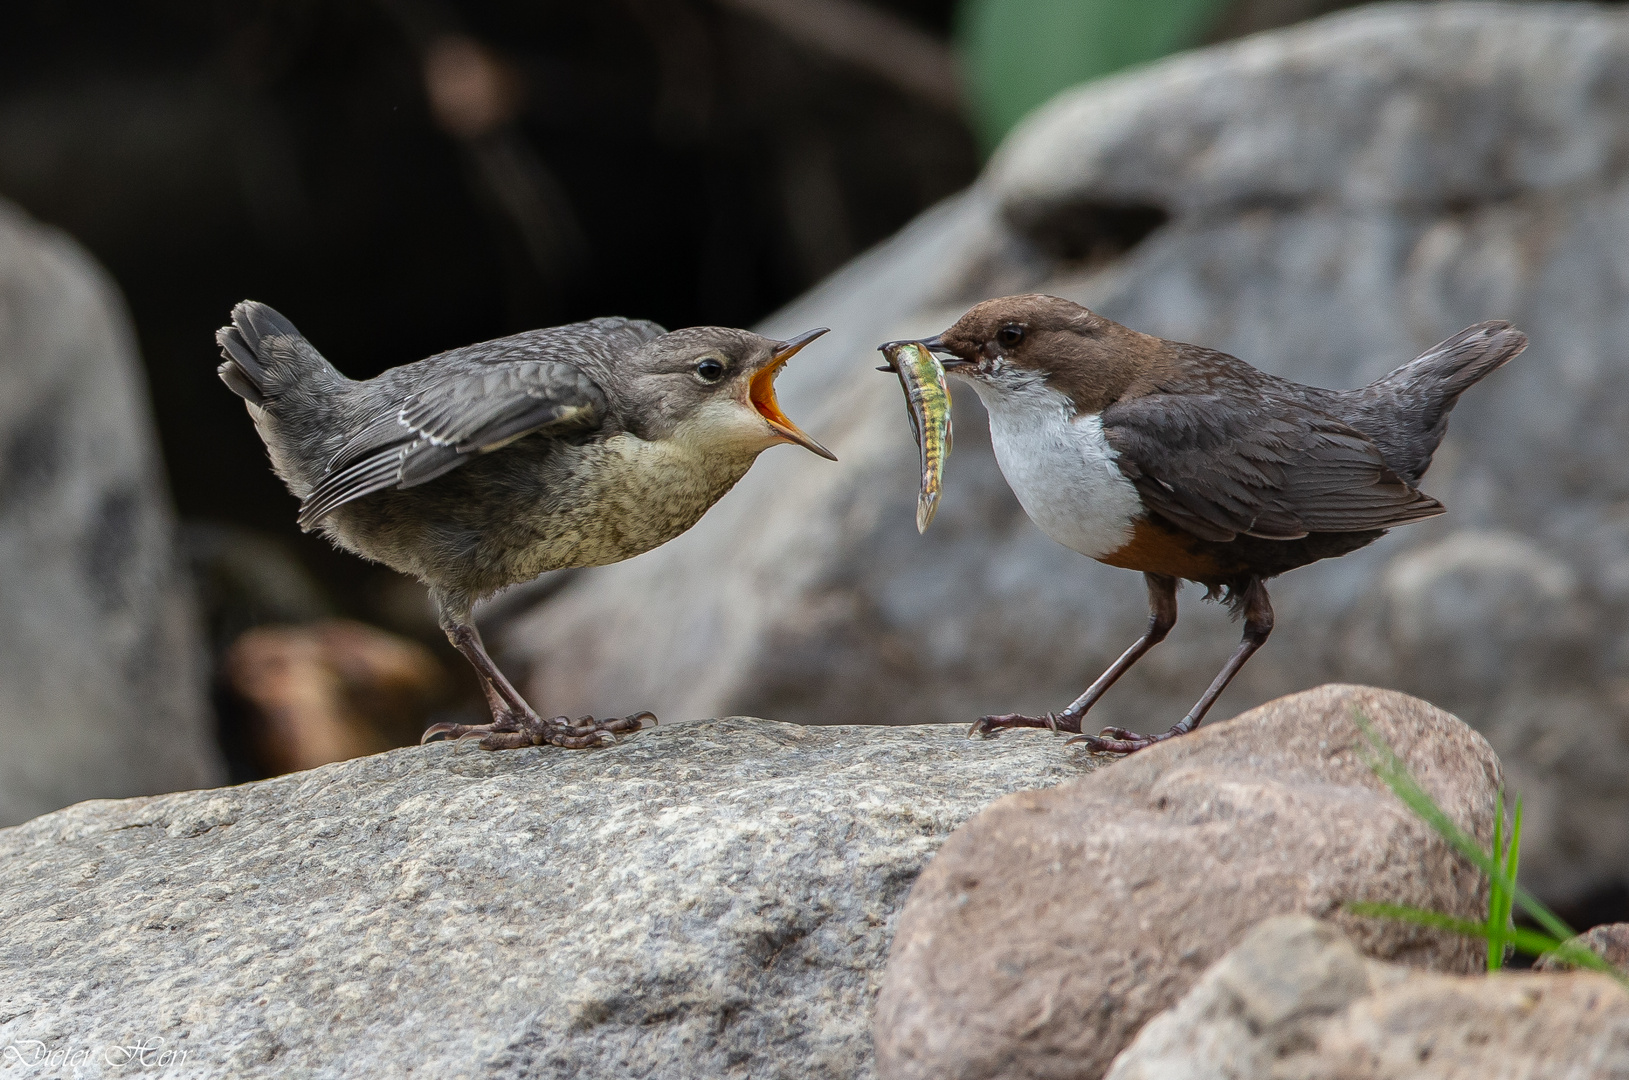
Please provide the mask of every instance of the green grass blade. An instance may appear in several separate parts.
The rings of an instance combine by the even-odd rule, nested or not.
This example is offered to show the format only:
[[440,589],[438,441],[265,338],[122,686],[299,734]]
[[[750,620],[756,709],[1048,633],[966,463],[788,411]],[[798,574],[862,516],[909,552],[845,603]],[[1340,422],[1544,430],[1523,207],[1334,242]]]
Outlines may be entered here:
[[1404,921],[1474,937],[1487,938],[1490,932],[1488,927],[1484,924],[1434,911],[1403,905],[1373,902],[1347,902],[1344,907],[1353,914]]
[[1519,795],[1515,803],[1509,850],[1505,868],[1505,876],[1512,881],[1516,880],[1519,867],[1519,850],[1522,825],[1522,802]]
[[1580,951],[1600,960],[1593,952],[1580,946],[1568,946],[1548,935],[1524,928],[1506,928],[1503,932],[1491,925],[1412,906],[1372,902],[1348,902],[1342,907],[1356,915],[1403,921],[1491,941],[1498,937],[1509,940],[1518,951],[1535,956],[1553,952],[1569,960]]
[[[1587,946],[1572,940],[1576,933],[1517,882],[1522,824],[1522,801],[1517,797],[1506,842],[1502,787],[1497,793],[1492,851],[1484,851],[1471,836],[1458,827],[1413,778],[1406,765],[1361,712],[1353,710],[1353,720],[1368,742],[1367,764],[1395,795],[1490,879],[1489,918],[1482,923],[1405,905],[1351,901],[1343,906],[1354,914],[1405,921],[1487,940],[1489,971],[1502,967],[1506,947],[1533,956],[1550,954],[1575,966],[1608,974],[1629,988],[1629,975],[1617,970]],[[1516,905],[1540,924],[1545,933],[1513,925],[1512,915]]]
[[1460,829],[1417,783],[1402,761],[1363,714],[1355,711],[1352,717],[1369,744],[1370,756],[1369,765],[1394,794],[1419,817],[1434,829],[1457,850],[1491,878],[1502,875],[1502,870],[1487,851],[1483,850],[1474,838]]
[[[1487,966],[1489,971],[1500,970],[1504,961],[1506,941],[1502,931],[1509,925],[1507,893],[1500,878],[1490,878],[1487,923],[1490,932],[1487,939]],[[1495,858],[1502,858],[1504,850],[1503,829],[1504,816],[1503,791],[1502,787],[1496,791],[1496,802],[1492,846],[1491,851]]]
[[1402,761],[1363,714],[1355,709],[1352,717],[1370,746],[1369,765],[1399,799],[1480,870],[1512,895],[1516,903],[1546,931],[1561,940],[1574,936],[1574,932],[1535,897],[1506,875],[1504,866],[1452,821],[1419,785]]
[[[1607,974],[1629,988],[1629,976],[1615,969],[1589,947],[1571,941],[1563,942],[1547,934],[1522,927],[1505,929],[1502,935],[1518,952],[1533,956],[1551,954],[1575,966]],[[1479,923],[1433,911],[1402,905],[1366,902],[1349,902],[1343,907],[1353,914],[1404,921],[1491,941],[1496,931],[1486,923]]]
[[1522,801],[1519,795],[1515,801],[1514,810],[1504,862],[1504,882],[1500,882],[1500,910],[1496,913],[1490,911],[1490,919],[1497,918],[1499,926],[1508,928],[1513,927],[1513,912],[1516,896],[1514,888],[1505,888],[1503,883],[1507,882],[1514,886],[1518,876],[1522,820]]
[[[1629,987],[1629,976],[1617,970],[1588,946],[1572,942],[1566,942],[1544,951],[1577,967],[1596,971],[1610,975],[1622,984]],[[1532,935],[1536,938],[1549,940],[1547,935],[1537,934],[1533,931],[1517,930],[1518,934]],[[1533,951],[1525,947],[1523,951]],[[1541,955],[1537,951],[1532,955]]]
[[1629,988],[1629,976],[1614,967],[1587,945],[1575,941],[1557,942],[1552,936],[1523,928],[1515,928],[1510,934],[1518,951],[1535,956],[1552,955],[1577,967],[1608,974],[1625,986]]
[[1536,898],[1520,886],[1516,886],[1514,892],[1515,899],[1524,912],[1541,925],[1547,932],[1563,940],[1577,934]]

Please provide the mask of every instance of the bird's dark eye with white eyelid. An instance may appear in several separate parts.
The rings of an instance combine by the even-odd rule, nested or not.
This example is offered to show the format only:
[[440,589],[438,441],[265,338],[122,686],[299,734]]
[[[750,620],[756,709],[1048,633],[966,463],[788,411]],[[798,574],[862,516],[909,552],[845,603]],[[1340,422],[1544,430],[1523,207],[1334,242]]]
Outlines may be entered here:
[[1023,340],[1025,329],[1021,324],[1008,324],[997,331],[996,338],[1001,345],[1009,347],[1014,346]]
[[722,361],[715,357],[707,356],[697,361],[694,367],[694,372],[698,378],[707,383],[717,383],[725,373],[725,366]]

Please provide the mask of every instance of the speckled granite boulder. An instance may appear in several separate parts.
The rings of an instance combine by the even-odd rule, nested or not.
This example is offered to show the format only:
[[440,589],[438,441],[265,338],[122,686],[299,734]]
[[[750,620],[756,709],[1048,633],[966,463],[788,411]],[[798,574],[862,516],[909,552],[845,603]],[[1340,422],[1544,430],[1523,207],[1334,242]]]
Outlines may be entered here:
[[634,1077],[857,1080],[872,1075],[870,1013],[897,910],[919,870],[953,828],[999,794],[1071,779],[1101,762],[1044,732],[987,742],[966,739],[964,727],[816,728],[738,718],[649,730],[605,750],[483,752],[470,743],[404,749],[240,787],[75,806],[0,834],[0,1043],[48,1052],[94,1051],[80,1077],[124,1075],[98,1055],[138,1039],[185,1056],[189,1076]]

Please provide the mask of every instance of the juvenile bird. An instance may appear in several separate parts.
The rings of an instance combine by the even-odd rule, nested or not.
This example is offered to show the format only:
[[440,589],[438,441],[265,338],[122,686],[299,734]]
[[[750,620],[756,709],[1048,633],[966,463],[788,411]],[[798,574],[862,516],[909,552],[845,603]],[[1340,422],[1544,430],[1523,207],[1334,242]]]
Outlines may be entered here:
[[943,368],[973,385],[988,413],[994,451],[1003,474],[1030,518],[1054,541],[1101,562],[1143,572],[1151,608],[1147,631],[1065,710],[1041,717],[1010,714],[983,717],[972,730],[987,734],[1011,727],[1048,727],[1080,733],[1085,714],[1124,672],[1167,635],[1177,618],[1176,590],[1182,578],[1202,584],[1245,619],[1242,642],[1193,708],[1171,730],[1149,736],[1114,727],[1080,739],[1094,749],[1127,753],[1192,730],[1273,628],[1273,613],[1264,582],[1288,570],[1364,547],[1390,528],[1442,514],[1444,506],[1415,488],[1446,432],[1447,416],[1461,393],[1523,351],[1527,337],[1503,321],[1477,323],[1361,390],[1331,391],[1279,379],[1225,353],[1139,333],[1067,300],[1036,294],[986,300],[925,345],[947,356]]
[[781,413],[772,384],[784,363],[825,329],[778,342],[737,328],[697,327],[668,332],[654,323],[612,317],[534,331],[453,350],[355,382],[336,371],[289,321],[264,304],[244,301],[216,336],[225,357],[217,372],[244,401],[276,471],[300,502],[301,528],[321,531],[338,546],[417,578],[428,586],[447,638],[473,664],[493,715],[489,725],[436,724],[423,737],[479,735],[488,750],[545,744],[582,749],[640,727],[647,713],[608,721],[545,719],[532,709],[491,660],[470,617],[475,600],[553,569],[605,565],[648,551],[685,531],[742,477],[760,452],[779,442],[794,442],[835,461],[834,456]]

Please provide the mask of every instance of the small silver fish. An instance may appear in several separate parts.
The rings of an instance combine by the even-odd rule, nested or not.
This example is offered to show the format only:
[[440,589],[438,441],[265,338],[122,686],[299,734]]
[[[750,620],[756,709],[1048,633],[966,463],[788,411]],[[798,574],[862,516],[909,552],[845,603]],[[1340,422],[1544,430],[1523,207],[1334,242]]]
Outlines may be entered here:
[[916,520],[919,533],[924,532],[935,515],[940,496],[944,465],[952,447],[951,402],[943,367],[931,350],[919,342],[901,342],[880,346],[890,365],[879,370],[892,370],[898,375],[906,396],[908,413],[920,454],[922,473]]

